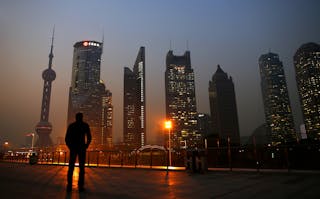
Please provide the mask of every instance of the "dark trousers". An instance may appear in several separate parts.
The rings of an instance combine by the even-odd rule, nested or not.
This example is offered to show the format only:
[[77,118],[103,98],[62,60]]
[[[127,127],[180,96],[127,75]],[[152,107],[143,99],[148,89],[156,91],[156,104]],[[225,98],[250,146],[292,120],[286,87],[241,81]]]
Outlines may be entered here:
[[67,179],[69,187],[70,186],[72,185],[73,175],[74,168],[76,160],[77,155],[78,156],[79,164],[79,174],[78,185],[79,187],[83,187],[84,185],[85,165],[86,153],[86,149],[74,150],[71,149],[70,152],[69,165]]

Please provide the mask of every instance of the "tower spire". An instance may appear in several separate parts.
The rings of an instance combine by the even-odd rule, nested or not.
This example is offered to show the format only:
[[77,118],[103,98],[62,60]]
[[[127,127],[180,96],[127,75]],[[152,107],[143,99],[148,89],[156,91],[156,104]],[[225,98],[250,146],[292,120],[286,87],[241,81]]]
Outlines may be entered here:
[[48,68],[50,68],[51,70],[52,66],[52,60],[54,56],[53,53],[53,47],[54,35],[55,31],[55,27],[54,25],[53,30],[51,41],[51,47],[49,57],[49,61]]
[[102,50],[101,50],[103,54],[104,41],[104,28],[102,31]]
[[188,52],[189,50],[189,43],[187,39],[186,41],[186,46]]

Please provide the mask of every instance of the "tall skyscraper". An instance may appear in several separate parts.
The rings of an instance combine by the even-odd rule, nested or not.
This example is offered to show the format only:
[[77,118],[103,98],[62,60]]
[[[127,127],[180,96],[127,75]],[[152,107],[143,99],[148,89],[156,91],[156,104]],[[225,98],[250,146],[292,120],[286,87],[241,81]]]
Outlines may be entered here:
[[306,132],[309,139],[316,140],[320,141],[320,77],[320,45],[315,43],[306,43],[301,46],[296,52],[294,56],[294,61],[298,91],[300,97],[300,101],[304,120]]
[[134,148],[136,149],[145,145],[146,143],[146,105],[145,74],[145,47],[140,47],[135,63],[132,70],[126,66],[124,69],[124,95],[123,101],[124,105],[123,114],[123,123],[124,141],[126,145],[130,148]]
[[84,115],[84,119],[89,123],[92,134],[92,147],[99,148],[111,147],[110,141],[112,138],[112,122],[113,108],[111,102],[112,93],[106,89],[104,84],[100,77],[101,59],[103,43],[92,41],[81,41],[74,44],[73,60],[71,85],[69,91],[68,121],[68,124],[75,120],[75,114],[81,111]]
[[56,72],[52,69],[53,51],[54,29],[53,32],[52,41],[51,44],[51,48],[49,56],[49,62],[48,67],[47,69],[43,71],[42,76],[44,83],[42,101],[41,112],[40,121],[36,126],[36,131],[39,137],[39,138],[36,143],[36,146],[41,147],[45,147],[53,145],[50,135],[52,131],[52,126],[50,122],[48,121],[49,119],[50,104],[51,94],[52,81],[54,81],[56,77]]
[[274,145],[283,144],[287,142],[295,142],[297,138],[294,128],[294,124],[292,112],[291,108],[286,80],[283,65],[279,58],[277,54],[269,52],[269,53],[261,55],[259,59],[259,65],[261,80],[261,88],[264,106],[265,118],[266,120],[268,140],[270,142]]
[[165,83],[166,105],[166,119],[171,120],[173,124],[173,127],[171,131],[171,146],[174,148],[181,148],[181,143],[186,143],[187,148],[193,148],[201,146],[201,135],[198,131],[197,118],[197,112],[196,101],[195,88],[194,73],[191,67],[190,51],[186,51],[184,55],[180,56],[173,55],[173,51],[170,50],[167,54],[166,59]]
[[220,143],[224,145],[228,142],[228,138],[229,138],[231,145],[240,145],[240,136],[239,129],[238,118],[234,85],[232,77],[228,77],[227,73],[225,73],[221,68],[219,64],[216,71],[212,77],[212,79],[209,83],[209,95],[210,109],[213,127],[213,134],[217,135],[220,139]]

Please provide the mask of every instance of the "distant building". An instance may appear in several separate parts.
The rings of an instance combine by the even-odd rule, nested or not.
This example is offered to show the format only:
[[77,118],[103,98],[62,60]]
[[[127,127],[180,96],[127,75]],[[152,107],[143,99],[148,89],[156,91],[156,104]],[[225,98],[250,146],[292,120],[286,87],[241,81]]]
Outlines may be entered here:
[[269,140],[273,145],[282,144],[289,142],[295,142],[297,138],[294,128],[294,123],[293,118],[285,75],[283,65],[279,58],[277,54],[269,52],[269,53],[261,55],[259,59],[259,64],[261,80],[261,85],[262,95],[264,106],[265,117],[267,126],[270,131],[268,133]]
[[29,148],[31,148],[33,143],[33,137],[30,133],[30,136],[29,134],[25,136],[25,146]]
[[211,81],[209,81],[209,96],[211,116],[212,119],[213,133],[218,136],[220,140],[220,144],[226,144],[229,137],[231,145],[240,145],[240,137],[238,119],[238,115],[237,110],[235,93],[233,80],[221,69],[220,65],[218,65],[217,69],[213,76]]
[[198,113],[198,126],[199,134],[200,132],[202,136],[205,137],[213,133],[212,124],[212,120],[209,114],[202,113]]
[[124,69],[124,83],[123,104],[124,102],[123,111],[123,124],[124,142],[127,147],[135,149],[139,148],[146,145],[146,100],[145,77],[145,47],[140,47],[135,63],[132,70],[126,66]]
[[320,140],[320,81],[320,45],[315,43],[306,43],[301,46],[296,52],[294,56],[294,61],[298,91],[304,120],[305,128],[307,135],[308,139],[315,140]]
[[261,125],[255,129],[251,136],[250,136],[245,144],[248,145],[264,146],[270,143],[269,141],[269,137],[270,139],[268,132],[269,132],[268,128],[270,127],[266,124],[263,124]]
[[112,133],[112,126],[113,108],[111,102],[111,98],[112,96],[110,91],[106,89],[104,84],[100,77],[101,59],[103,44],[95,41],[81,41],[74,44],[72,74],[71,85],[69,91],[68,120],[68,125],[75,120],[75,114],[81,111],[84,115],[84,119],[90,126],[92,134],[92,147],[97,148],[107,148],[111,147]]
[[113,148],[112,134],[113,132],[113,112],[112,97],[112,93],[108,90],[106,90],[106,92],[104,96],[102,98],[102,114],[101,118],[102,124],[101,143],[102,146],[104,146],[104,148]]
[[197,115],[195,88],[194,73],[192,68],[191,68],[190,51],[186,51],[184,55],[180,56],[173,55],[173,51],[170,50],[167,54],[166,59],[165,83],[166,105],[166,119],[172,121],[173,125],[171,132],[171,143],[173,148],[181,148],[181,143],[186,143],[188,148],[193,148],[201,146],[201,134],[198,132]]

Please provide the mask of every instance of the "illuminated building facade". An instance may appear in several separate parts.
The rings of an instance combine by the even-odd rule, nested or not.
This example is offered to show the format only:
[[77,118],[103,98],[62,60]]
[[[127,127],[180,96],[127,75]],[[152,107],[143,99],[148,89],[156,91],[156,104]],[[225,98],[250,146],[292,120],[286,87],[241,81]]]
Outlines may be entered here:
[[146,144],[146,105],[145,74],[145,47],[140,47],[135,63],[132,70],[126,66],[124,69],[124,95],[123,101],[124,105],[123,114],[123,120],[124,142],[127,147],[134,149],[140,148]]
[[181,143],[186,143],[187,148],[193,148],[201,146],[201,134],[198,132],[197,115],[195,88],[194,73],[191,67],[190,51],[186,51],[184,55],[180,56],[173,55],[173,51],[170,50],[167,54],[166,60],[165,83],[166,107],[166,119],[172,121],[173,125],[171,132],[171,141],[173,148],[181,148]]
[[298,91],[304,120],[305,126],[306,131],[308,139],[315,140],[320,140],[320,45],[315,43],[306,43],[301,46],[296,52],[294,56],[294,61]]
[[38,147],[45,147],[52,146],[53,144],[52,139],[51,141],[50,135],[52,131],[52,126],[50,122],[48,121],[49,119],[50,101],[51,97],[51,93],[52,81],[54,81],[56,77],[56,73],[55,72],[52,68],[53,52],[53,47],[54,31],[53,33],[51,47],[50,53],[49,56],[49,62],[48,67],[47,69],[43,71],[42,76],[44,83],[42,101],[40,120],[41,121],[37,124],[35,129],[39,137],[36,143],[37,148]]
[[240,136],[239,129],[238,118],[234,85],[232,78],[227,75],[221,68],[219,64],[216,71],[212,77],[212,79],[209,83],[209,95],[210,109],[212,121],[213,134],[217,136],[220,140],[221,145],[226,145],[229,137],[230,144],[235,145],[240,145]]
[[259,59],[259,65],[261,80],[261,87],[266,123],[268,131],[267,133],[268,141],[275,145],[279,144],[283,144],[287,142],[295,142],[297,138],[294,128],[294,123],[293,118],[285,75],[283,65],[279,58],[277,54],[269,52],[269,53],[261,55]]
[[106,89],[104,84],[100,77],[101,58],[103,45],[102,43],[94,41],[81,41],[74,44],[71,84],[69,91],[68,124],[75,121],[75,114],[81,111],[84,115],[84,119],[90,126],[92,137],[92,147],[97,148],[108,148],[112,147],[112,121],[113,117],[112,95],[110,91]]

